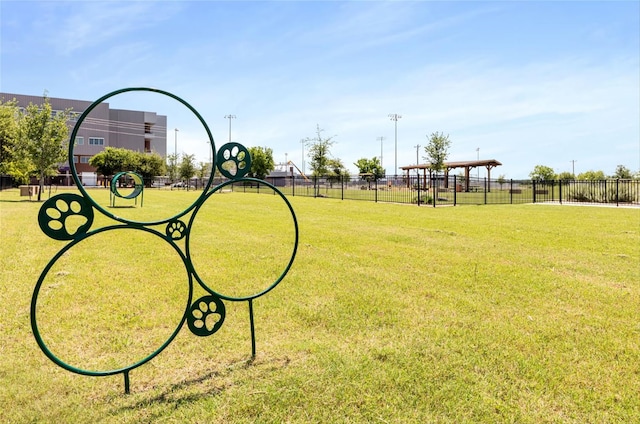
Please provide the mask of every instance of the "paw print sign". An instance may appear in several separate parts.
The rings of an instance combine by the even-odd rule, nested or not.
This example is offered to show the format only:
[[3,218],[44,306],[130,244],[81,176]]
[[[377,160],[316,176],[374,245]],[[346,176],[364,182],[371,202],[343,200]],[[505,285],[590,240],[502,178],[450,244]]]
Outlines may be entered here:
[[[79,117],[69,139],[75,140],[82,123],[91,119],[92,111],[112,97],[127,93],[150,93],[178,103],[188,109],[205,130],[209,140],[214,165],[227,180],[213,187],[213,171],[201,194],[182,210],[165,217],[146,219],[144,213],[138,220],[117,215],[111,200],[108,206],[99,202],[99,190],[88,191],[82,183],[74,164],[74,143],[69,143],[69,160],[72,176],[79,192],[58,194],[43,203],[38,214],[38,225],[47,237],[66,243],[53,257],[42,271],[33,291],[30,309],[31,329],[41,350],[52,362],[73,373],[95,377],[121,374],[124,378],[124,392],[130,393],[129,372],[148,362],[164,350],[185,326],[197,337],[211,336],[220,331],[225,321],[228,302],[247,302],[250,322],[251,356],[255,356],[254,300],[273,290],[287,275],[295,259],[298,243],[298,224],[293,208],[285,196],[274,186],[265,181],[245,177],[251,168],[251,155],[245,147],[237,143],[224,144],[217,153],[210,130],[201,115],[188,103],[171,93],[153,88],[135,87],[114,91],[93,102]],[[284,250],[290,249],[282,268],[275,266],[266,268],[276,270],[267,286],[249,294],[231,295],[217,286],[223,282],[211,277],[211,269],[219,265],[215,260],[193,261],[192,256],[203,244],[198,238],[208,240],[207,235],[194,236],[194,227],[211,213],[202,206],[210,207],[221,198],[213,195],[232,190],[235,185],[264,185],[277,194],[276,199],[291,218],[293,241]],[[147,340],[142,345],[147,351],[141,354],[142,349],[131,348],[132,353],[125,356],[124,364],[99,366],[93,360],[79,361],[64,351],[65,343],[56,343],[48,333],[59,334],[55,327],[61,315],[68,313],[71,320],[82,320],[82,311],[64,310],[56,314],[48,312],[53,305],[50,296],[53,287],[65,287],[63,277],[77,273],[88,270],[78,279],[97,292],[94,303],[107,303],[114,300],[120,292],[129,289],[134,299],[138,292],[135,287],[143,287],[153,293],[158,280],[171,271],[171,279],[184,295],[184,304],[178,302],[179,310],[166,312],[174,320],[159,326],[143,322],[139,328],[168,328],[167,333],[160,334],[155,348],[151,349]],[[127,258],[127,252],[135,252],[132,261],[148,265],[143,273],[132,274],[111,264],[117,256]],[[133,306],[114,318],[133,322],[144,321],[145,308]],[[134,344],[131,340],[123,342],[113,336],[114,342],[105,346],[120,352]],[[91,303],[83,293],[74,293],[73,284],[69,284],[70,297],[77,296],[91,314]],[[106,265],[95,269],[108,269],[108,275],[93,275],[91,261],[106,261]],[[113,328],[104,329],[101,337],[108,338],[119,329],[114,323]],[[213,232],[213,226],[206,222],[198,227]],[[107,285],[116,293],[101,294]],[[89,343],[86,349],[74,349],[91,352],[95,345]],[[194,300],[196,290],[206,293]],[[84,338],[88,335],[80,331],[77,337]],[[113,246],[113,240],[118,240],[118,247]],[[108,352],[93,352],[98,356]],[[172,293],[167,299],[176,298]]]

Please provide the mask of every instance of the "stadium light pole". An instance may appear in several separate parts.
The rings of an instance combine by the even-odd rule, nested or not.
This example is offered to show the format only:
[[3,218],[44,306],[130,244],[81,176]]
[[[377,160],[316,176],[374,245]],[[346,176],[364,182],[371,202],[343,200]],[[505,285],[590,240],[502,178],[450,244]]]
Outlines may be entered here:
[[304,176],[305,172],[305,162],[304,155],[305,139],[301,139],[300,142],[302,146],[302,158],[301,156],[302,161],[301,163],[302,169],[302,173]]
[[225,119],[229,119],[229,142],[231,142],[231,120],[236,118],[236,116],[231,114],[223,116]]
[[377,140],[379,140],[381,145],[380,163],[381,168],[383,168],[383,140],[386,138],[382,136],[378,137]]
[[402,118],[402,116],[396,113],[392,114],[387,115],[395,124],[395,153],[394,176],[397,176],[397,168],[398,170],[397,163],[397,123],[398,119]]
[[174,139],[174,153],[176,157],[176,162],[177,160],[177,138],[178,128],[175,128],[174,131],[175,136]]

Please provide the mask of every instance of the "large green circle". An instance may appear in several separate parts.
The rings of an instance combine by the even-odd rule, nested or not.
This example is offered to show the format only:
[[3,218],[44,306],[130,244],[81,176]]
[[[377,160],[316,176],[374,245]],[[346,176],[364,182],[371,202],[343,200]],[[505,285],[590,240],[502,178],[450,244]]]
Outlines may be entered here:
[[[273,185],[263,180],[252,178],[241,178],[228,181],[217,186],[213,190],[209,192],[204,200],[199,203],[191,216],[189,224],[187,225],[186,246],[186,255],[190,260],[193,267],[193,273],[196,279],[203,288],[212,294],[226,300],[235,301],[243,301],[255,299],[267,293],[277,286],[284,278],[289,271],[294,261],[298,247],[299,235],[299,230],[296,216],[292,206],[284,194]],[[283,200],[291,215],[294,227],[294,237],[293,246],[290,258],[280,276],[264,289],[248,295],[240,296],[233,296],[228,294],[224,294],[214,289],[207,284],[198,273],[193,263],[191,254],[192,247],[190,246],[191,236],[191,230],[193,227],[193,223],[200,209],[209,197],[231,184],[243,182],[257,183],[268,187]]]
[[[201,199],[205,197],[213,181],[214,173],[212,172],[202,193],[196,200],[183,211],[173,216],[157,220],[146,222],[132,221],[115,215],[95,201],[85,189],[78,175],[73,158],[75,143],[69,142],[69,148],[68,159],[73,179],[83,196],[98,210],[107,216],[119,222],[154,225],[168,222],[183,216],[193,209]],[[215,145],[213,137],[207,124],[197,110],[184,100],[177,96],[169,92],[158,89],[145,87],[131,87],[114,91],[105,95],[92,103],[80,116],[70,136],[70,140],[75,140],[78,132],[82,124],[91,111],[106,100],[119,94],[130,92],[148,92],[157,93],[173,99],[179,102],[190,110],[194,114],[205,129],[211,146],[213,156],[215,159]]]
[[[50,261],[42,272],[36,285],[32,297],[30,311],[30,319],[32,331],[39,346],[48,358],[59,366],[67,370],[78,374],[90,376],[107,376],[127,372],[144,364],[152,359],[165,349],[174,339],[184,325],[193,295],[193,281],[186,258],[175,243],[167,243],[178,255],[184,265],[188,280],[188,294],[184,311],[180,320],[165,342],[146,357],[131,364],[116,369],[104,370],[93,370],[74,366],[64,361],[50,349],[43,339],[38,326],[38,299],[46,277],[55,263],[73,247],[80,243],[89,239],[93,236],[111,230],[115,231],[122,230],[143,231],[159,238],[160,242],[166,242],[166,238],[157,231],[143,227],[134,227],[126,225],[116,225],[101,228],[88,234],[84,237],[74,240],[61,249]],[[74,319],[73,314],[69,319]]]

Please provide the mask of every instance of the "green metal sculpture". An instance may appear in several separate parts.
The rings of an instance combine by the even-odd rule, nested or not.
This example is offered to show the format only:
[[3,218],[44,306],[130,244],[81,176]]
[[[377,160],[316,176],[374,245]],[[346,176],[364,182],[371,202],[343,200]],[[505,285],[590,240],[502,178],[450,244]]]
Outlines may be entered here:
[[[71,169],[73,178],[81,194],[64,193],[53,197],[43,203],[38,215],[39,226],[46,235],[56,240],[69,241],[49,262],[42,272],[35,286],[31,302],[30,315],[32,331],[41,350],[54,363],[71,372],[88,376],[123,375],[125,394],[130,392],[129,372],[148,362],[165,349],[175,338],[186,323],[191,332],[198,336],[209,336],[219,330],[224,323],[226,311],[225,302],[248,302],[249,311],[252,358],[256,353],[256,349],[253,304],[254,299],[267,294],[281,282],[289,271],[296,255],[298,243],[298,224],[292,206],[283,194],[274,186],[264,181],[245,177],[251,167],[251,158],[248,150],[242,145],[235,143],[226,144],[216,153],[214,141],[207,124],[196,110],[182,99],[168,92],[152,88],[134,87],[111,92],[92,103],[78,119],[70,138],[74,140],[82,123],[92,110],[106,100],[121,93],[142,91],[161,94],[179,102],[194,114],[206,130],[218,170],[229,180],[212,188],[213,171],[202,193],[193,203],[174,216],[148,222],[133,221],[116,215],[96,202],[87,192],[79,178],[74,165]],[[46,344],[38,326],[38,301],[44,281],[56,262],[77,245],[105,232],[115,232],[123,230],[141,231],[158,238],[173,248],[185,266],[188,294],[182,317],[165,342],[147,356],[126,366],[107,370],[92,370],[74,366],[60,359]],[[285,203],[291,215],[294,228],[294,241],[290,257],[283,271],[266,289],[250,295],[236,297],[220,293],[197,272],[191,259],[191,230],[201,208],[208,201],[213,201],[212,195],[237,182],[260,184],[270,187]],[[117,174],[111,181],[110,206],[114,205],[115,197],[133,199],[142,194],[143,182],[140,176],[131,172]],[[124,176],[134,178],[134,191],[124,197],[117,192],[116,183]],[[117,221],[112,225],[92,229],[95,211]],[[193,301],[194,281],[209,294]],[[74,143],[69,144],[69,163],[73,164]],[[68,226],[64,223],[71,218],[82,223],[75,226]],[[185,239],[184,253],[176,242]]]
[[[125,172],[120,172],[115,175],[110,182],[110,202],[112,207],[115,207],[115,200],[117,196],[124,199],[135,199],[137,205],[137,197],[141,196],[141,207],[143,206],[144,190],[144,181],[142,176],[134,172],[124,171]],[[121,179],[126,180],[127,178],[131,178],[133,182],[133,190],[129,193],[125,195],[118,191],[118,184]]]

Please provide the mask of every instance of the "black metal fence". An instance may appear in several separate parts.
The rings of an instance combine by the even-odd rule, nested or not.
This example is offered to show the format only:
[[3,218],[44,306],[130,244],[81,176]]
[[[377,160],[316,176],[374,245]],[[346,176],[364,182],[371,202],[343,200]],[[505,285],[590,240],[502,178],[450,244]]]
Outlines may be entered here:
[[[564,181],[544,181],[476,178],[472,177],[467,180],[459,176],[439,177],[413,176],[400,176],[375,180],[362,179],[358,175],[338,178],[313,177],[309,179],[297,176],[268,181],[276,186],[286,195],[295,196],[319,197],[351,200],[412,204],[427,206],[540,203],[544,202],[563,203],[602,203],[640,206],[640,180]],[[259,190],[255,187],[244,187],[243,190]]]

